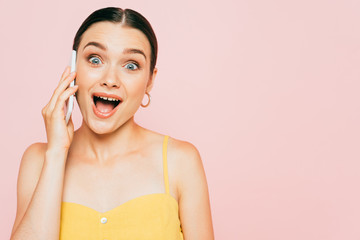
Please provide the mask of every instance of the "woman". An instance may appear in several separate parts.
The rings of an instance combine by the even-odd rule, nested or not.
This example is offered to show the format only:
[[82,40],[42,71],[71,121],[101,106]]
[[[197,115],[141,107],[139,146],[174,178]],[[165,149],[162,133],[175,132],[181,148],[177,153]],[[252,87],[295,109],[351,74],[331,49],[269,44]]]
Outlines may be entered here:
[[[74,39],[73,49],[77,51],[77,72],[70,74],[69,66],[65,70],[49,102],[42,110],[47,134],[47,143],[35,143],[27,148],[22,158],[18,179],[18,199],[17,212],[11,239],[70,239],[196,239],[214,239],[207,183],[199,152],[191,143],[173,138],[144,128],[135,123],[134,115],[140,106],[147,107],[151,99],[149,94],[153,86],[156,75],[157,40],[151,26],[143,16],[133,10],[108,7],[95,11],[83,22]],[[63,106],[71,94],[75,94],[83,119],[81,127],[74,132],[72,120],[66,126]],[[143,96],[148,95],[148,103],[142,104]],[[75,78],[77,86],[67,88]]]

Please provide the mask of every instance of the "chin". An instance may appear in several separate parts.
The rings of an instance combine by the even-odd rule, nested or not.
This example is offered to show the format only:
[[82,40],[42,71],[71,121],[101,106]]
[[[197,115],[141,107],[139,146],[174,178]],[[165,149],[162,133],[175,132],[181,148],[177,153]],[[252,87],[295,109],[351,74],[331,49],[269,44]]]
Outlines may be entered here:
[[103,121],[98,121],[94,120],[96,121],[92,121],[89,123],[87,123],[89,129],[95,133],[100,135],[107,134],[114,132],[117,128],[115,125],[109,122]]

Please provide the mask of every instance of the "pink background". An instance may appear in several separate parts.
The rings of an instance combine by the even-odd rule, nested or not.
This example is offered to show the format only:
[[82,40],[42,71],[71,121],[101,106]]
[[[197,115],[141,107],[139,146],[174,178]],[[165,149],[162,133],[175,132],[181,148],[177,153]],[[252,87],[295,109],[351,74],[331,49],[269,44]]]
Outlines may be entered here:
[[[9,239],[16,212],[16,184],[20,160],[25,148],[34,142],[47,141],[41,110],[48,102],[70,57],[73,38],[82,21],[95,9],[111,6],[135,9],[144,15],[152,24],[159,40],[158,74],[152,93],[152,102],[148,109],[140,108],[134,119],[144,127],[193,143],[200,150],[208,180],[215,235],[216,239],[282,240],[345,239],[360,239],[360,195],[359,191],[360,173],[360,128],[359,69],[360,51],[360,2],[348,0],[337,1],[313,0],[294,1],[280,0],[269,1],[265,0],[179,1],[156,0],[130,1],[4,1],[0,1],[1,51],[1,151],[0,182],[1,186],[0,223],[0,239]],[[75,128],[80,127],[81,115],[77,107],[74,113]]]

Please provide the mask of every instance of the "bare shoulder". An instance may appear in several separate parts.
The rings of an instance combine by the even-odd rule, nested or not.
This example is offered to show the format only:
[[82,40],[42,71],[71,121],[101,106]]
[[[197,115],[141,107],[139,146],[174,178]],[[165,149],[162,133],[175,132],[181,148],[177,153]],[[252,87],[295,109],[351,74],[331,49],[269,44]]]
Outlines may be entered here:
[[198,150],[193,144],[187,141],[176,139],[172,137],[169,137],[169,144],[168,148],[180,163],[178,164],[185,165],[196,165],[202,163],[199,151]]
[[19,176],[20,178],[20,174],[26,174],[28,169],[35,170],[42,166],[44,161],[45,153],[47,147],[47,143],[45,143],[37,142],[30,145],[26,148],[23,154],[20,164],[19,172]]
[[26,148],[21,159],[18,173],[17,184],[17,209],[16,216],[12,232],[16,229],[20,221],[24,215],[32,196],[40,176],[42,169],[45,157],[45,152],[47,147],[47,143],[42,143],[38,142],[30,145]]
[[169,156],[171,156],[173,162],[174,174],[176,176],[177,184],[176,182],[179,198],[185,190],[186,186],[194,182],[200,176],[205,178],[205,174],[202,160],[200,154],[199,150],[197,149],[195,145],[188,141],[181,140],[169,137],[169,142],[168,146]]
[[[171,161],[180,161],[179,164],[194,164],[194,161],[198,163],[201,162],[200,155],[198,150],[192,143],[169,136],[168,140],[167,149],[168,155],[171,159]],[[144,141],[149,145],[151,143],[156,143],[156,145],[163,142],[165,135],[147,129],[147,131],[148,141]]]
[[18,206],[22,204],[24,199],[32,196],[32,193],[36,185],[41,173],[45,157],[45,152],[47,147],[47,143],[42,143],[39,142],[31,144],[24,152],[20,164],[18,175],[17,189],[18,191]]
[[202,160],[198,149],[191,142],[172,139],[169,142],[169,149],[172,153],[176,167],[173,171],[177,173],[177,188],[179,199],[178,198],[179,208],[179,213],[181,224],[185,239],[214,239],[209,194],[206,176],[204,169]]

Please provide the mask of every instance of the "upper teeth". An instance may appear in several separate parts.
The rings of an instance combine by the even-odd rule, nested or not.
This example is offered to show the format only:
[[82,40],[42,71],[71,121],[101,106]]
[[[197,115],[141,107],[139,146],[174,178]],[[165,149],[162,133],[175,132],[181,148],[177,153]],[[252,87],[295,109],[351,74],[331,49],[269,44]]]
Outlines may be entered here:
[[112,101],[120,101],[117,99],[113,98],[101,97],[103,96],[98,96],[96,97],[101,98],[105,100]]

